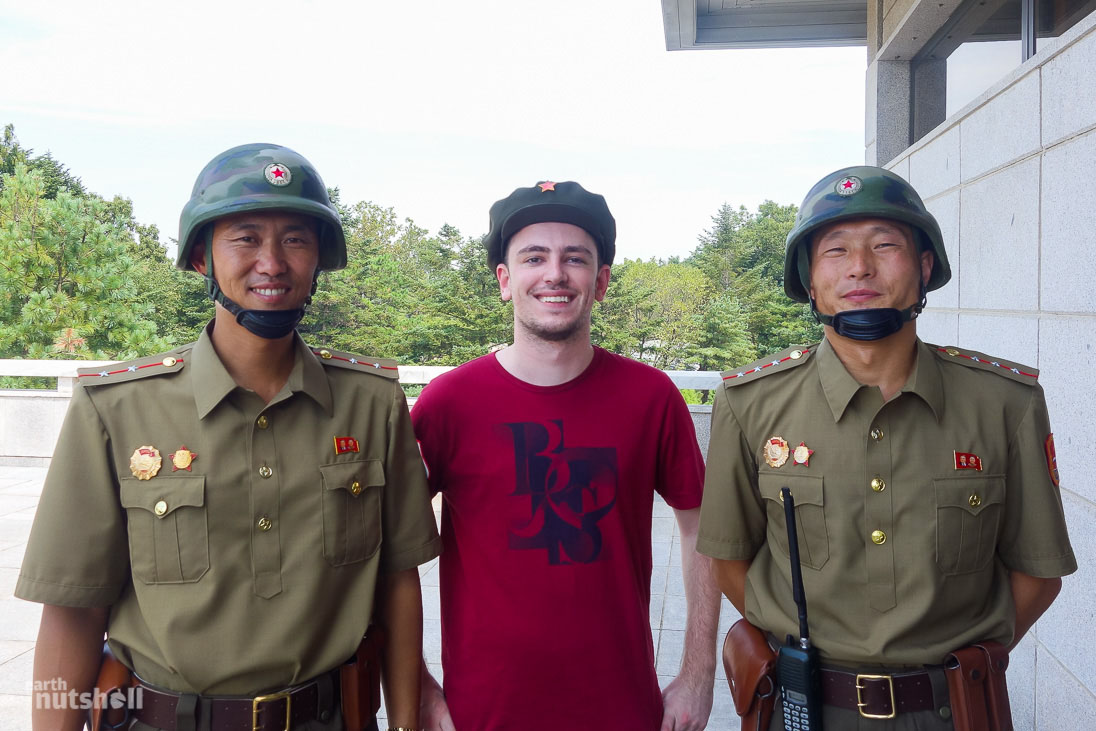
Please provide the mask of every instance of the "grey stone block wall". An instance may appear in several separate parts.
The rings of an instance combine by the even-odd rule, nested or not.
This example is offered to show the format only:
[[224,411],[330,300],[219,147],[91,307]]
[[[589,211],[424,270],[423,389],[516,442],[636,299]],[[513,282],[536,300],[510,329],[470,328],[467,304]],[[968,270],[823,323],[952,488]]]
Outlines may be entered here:
[[[974,349],[1038,367],[1051,412],[1066,517],[1080,569],[1064,580],[1063,593],[1013,655],[1009,676],[1016,729],[1041,730],[1096,728],[1096,658],[1087,641],[1096,623],[1096,500],[1092,448],[1096,435],[1096,92],[1096,17],[1094,13],[1055,41],[1041,41],[1040,52],[931,133],[885,165],[914,183],[942,225],[954,276],[948,287],[929,295],[929,307],[918,322],[922,339]],[[887,97],[869,81],[868,102]],[[865,149],[870,161],[876,149]],[[874,109],[868,120],[880,117]]]

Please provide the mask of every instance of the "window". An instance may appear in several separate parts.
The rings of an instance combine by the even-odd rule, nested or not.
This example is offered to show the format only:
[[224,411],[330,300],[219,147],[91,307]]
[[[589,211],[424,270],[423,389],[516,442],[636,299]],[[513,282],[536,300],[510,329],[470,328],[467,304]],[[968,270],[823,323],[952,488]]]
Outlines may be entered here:
[[1096,8],[1096,0],[965,0],[913,59],[911,64],[912,96],[911,143],[917,141],[940,123],[979,96],[996,81],[1037,52],[1039,40],[1058,37]]

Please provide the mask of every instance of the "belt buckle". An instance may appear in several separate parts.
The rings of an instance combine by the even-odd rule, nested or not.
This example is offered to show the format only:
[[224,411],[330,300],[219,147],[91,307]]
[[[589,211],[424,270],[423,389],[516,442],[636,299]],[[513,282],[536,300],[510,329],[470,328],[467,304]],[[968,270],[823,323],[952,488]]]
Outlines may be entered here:
[[262,731],[259,722],[260,704],[271,702],[285,698],[285,725],[283,731],[290,731],[291,723],[291,695],[289,691],[283,691],[281,692],[255,697],[252,701],[252,731]]
[[[896,717],[897,713],[894,689],[893,677],[889,675],[857,674],[855,681],[858,711],[861,717],[871,719],[892,719]],[[868,704],[864,702],[862,691],[866,688],[862,683],[863,680],[886,680],[889,691],[891,712],[888,714],[870,714],[865,712],[864,707]]]

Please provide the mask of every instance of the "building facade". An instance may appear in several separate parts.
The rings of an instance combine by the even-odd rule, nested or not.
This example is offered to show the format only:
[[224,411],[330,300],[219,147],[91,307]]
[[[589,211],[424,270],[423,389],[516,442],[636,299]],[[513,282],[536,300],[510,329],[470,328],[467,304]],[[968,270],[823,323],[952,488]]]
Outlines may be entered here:
[[1096,729],[1096,653],[1089,650],[1088,634],[1096,624],[1096,483],[1090,476],[1096,463],[1096,136],[1096,0],[869,0],[862,16],[836,0],[662,0],[668,50],[688,49],[867,44],[865,162],[889,168],[913,183],[941,224],[954,275],[947,287],[932,293],[918,328],[923,339],[942,345],[955,344],[1037,367],[1050,407],[1067,521],[1080,569],[1066,580],[1058,600],[1012,654],[1008,683],[1017,730]]

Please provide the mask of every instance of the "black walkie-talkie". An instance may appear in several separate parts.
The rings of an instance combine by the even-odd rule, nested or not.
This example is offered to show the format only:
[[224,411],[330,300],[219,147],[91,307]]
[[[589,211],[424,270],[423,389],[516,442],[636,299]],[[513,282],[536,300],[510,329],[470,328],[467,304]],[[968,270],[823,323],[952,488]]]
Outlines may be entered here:
[[788,487],[782,487],[781,492],[787,525],[794,601],[797,605],[800,635],[798,642],[789,634],[785,646],[780,648],[777,661],[777,674],[779,678],[783,716],[783,728],[787,731],[820,731],[822,727],[822,703],[820,673],[817,651],[810,643],[807,619],[806,601],[802,578],[793,497]]

